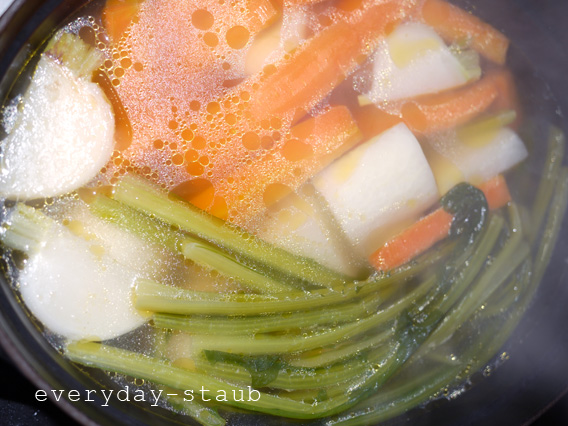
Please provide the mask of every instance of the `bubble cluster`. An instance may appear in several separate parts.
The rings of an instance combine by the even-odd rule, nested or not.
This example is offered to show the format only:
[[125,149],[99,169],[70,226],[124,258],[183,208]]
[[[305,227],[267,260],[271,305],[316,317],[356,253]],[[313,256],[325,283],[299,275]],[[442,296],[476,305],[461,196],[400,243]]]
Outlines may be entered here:
[[[266,79],[278,70],[273,64],[265,65],[259,74],[248,78],[245,72],[245,59],[255,35],[271,20],[270,11],[261,16],[248,9],[248,3],[243,0],[208,2],[206,6],[192,3],[150,2],[144,4],[136,18],[123,34],[120,40],[110,44],[103,29],[84,30],[86,38],[103,50],[107,56],[102,69],[107,80],[106,85],[115,110],[121,110],[129,123],[118,123],[128,129],[129,142],[118,143],[111,162],[104,172],[103,182],[115,183],[122,175],[133,172],[141,174],[196,205],[224,219],[244,225],[243,211],[252,217],[294,190],[294,186],[270,177],[274,173],[268,167],[259,169],[256,177],[263,183],[248,182],[255,179],[242,170],[252,169],[261,160],[273,164],[292,163],[297,165],[290,174],[289,180],[303,176],[302,162],[313,155],[311,147],[304,141],[310,132],[303,127],[291,126],[305,115],[305,111],[275,116],[258,117],[251,112],[250,104]],[[312,31],[331,23],[331,17],[323,17],[317,22],[311,23]],[[239,193],[245,186],[254,187],[256,200]],[[287,24],[301,38],[299,17]],[[284,52],[284,60],[290,57]]]

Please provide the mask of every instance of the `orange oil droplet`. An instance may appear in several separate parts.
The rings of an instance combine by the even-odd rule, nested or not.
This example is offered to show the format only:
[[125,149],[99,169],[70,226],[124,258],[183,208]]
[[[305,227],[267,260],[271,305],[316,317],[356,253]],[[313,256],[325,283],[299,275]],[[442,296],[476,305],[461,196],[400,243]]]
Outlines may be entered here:
[[229,46],[234,49],[241,49],[246,46],[248,42],[250,37],[250,33],[245,27],[241,26],[234,26],[227,31],[226,36],[226,40]]
[[204,170],[204,166],[202,165],[198,162],[192,162],[188,164],[186,170],[187,168],[188,173],[189,173],[194,176],[200,176],[203,174]]
[[172,163],[177,166],[178,166],[182,165],[184,161],[184,157],[181,154],[177,153],[172,156]]
[[256,150],[260,148],[260,138],[257,133],[253,132],[248,132],[243,135],[242,140],[243,145],[246,149],[251,150]]
[[186,141],[191,141],[194,137],[194,135],[192,131],[188,129],[184,129],[181,134],[182,138]]
[[195,100],[190,102],[190,109],[194,111],[199,111],[201,105],[199,101],[195,101]]
[[207,106],[207,112],[209,112],[211,114],[215,114],[219,112],[220,112],[221,109],[219,103],[217,102],[210,102]]
[[83,26],[79,31],[78,35],[85,43],[91,46],[95,46],[96,42],[96,34],[94,29],[89,26]]
[[318,20],[321,25],[325,27],[331,25],[333,22],[331,18],[329,16],[325,15],[320,15]]
[[267,150],[272,148],[274,144],[274,143],[273,139],[269,136],[263,136],[261,139],[261,144],[262,148]]
[[204,149],[206,146],[206,141],[203,137],[199,136],[197,136],[193,139],[192,143],[192,147],[198,150]]
[[236,124],[237,120],[236,116],[233,114],[227,114],[225,117],[225,122],[226,120],[227,124],[232,125]]
[[214,18],[212,14],[206,10],[200,9],[195,11],[192,15],[191,19],[192,25],[196,28],[200,30],[208,30],[213,26],[214,22]]
[[216,47],[218,45],[219,41],[217,35],[212,32],[208,32],[203,35],[203,40],[208,46],[212,47]]
[[199,156],[196,150],[191,149],[186,152],[185,157],[186,162],[189,163],[196,162],[199,157]]
[[132,62],[130,58],[123,58],[120,63],[123,69],[128,69],[132,66]]
[[275,65],[273,64],[267,64],[263,69],[264,76],[268,76],[275,73],[277,69]]

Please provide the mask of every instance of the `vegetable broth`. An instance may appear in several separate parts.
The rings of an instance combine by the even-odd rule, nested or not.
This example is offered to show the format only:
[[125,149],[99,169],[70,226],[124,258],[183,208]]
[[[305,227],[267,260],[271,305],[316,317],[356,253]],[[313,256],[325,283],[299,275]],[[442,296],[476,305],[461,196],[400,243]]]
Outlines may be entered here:
[[[154,326],[99,344],[78,342],[74,335],[61,338],[61,349],[75,362],[133,376],[138,364],[139,379],[173,387],[172,375],[201,374],[200,379],[176,384],[182,391],[210,378],[229,386],[253,386],[270,402],[205,407],[218,410],[231,421],[233,407],[293,418],[326,417],[329,424],[355,424],[381,421],[441,395],[487,363],[498,351],[529,302],[548,256],[543,250],[563,212],[566,172],[552,166],[562,158],[560,136],[552,134],[544,179],[535,201],[514,189],[528,176],[526,162],[505,175],[514,197],[488,213],[472,185],[448,192],[455,182],[485,183],[476,169],[468,175],[451,145],[461,134],[476,133],[464,144],[474,149],[488,145],[499,129],[513,126],[529,145],[526,121],[504,114],[519,106],[503,97],[457,126],[429,130],[405,115],[409,105],[422,111],[421,97],[372,100],[373,74],[381,58],[362,49],[372,59],[338,58],[348,69],[331,90],[316,86],[308,97],[299,89],[292,104],[267,102],[266,86],[279,88],[279,70],[296,60],[313,40],[333,32],[327,29],[360,22],[368,6],[322,3],[296,10],[290,4],[284,9],[281,26],[283,37],[253,74],[247,67],[248,54],[275,25],[246,13],[231,15],[231,22],[216,23],[235,5],[211,4],[211,13],[188,2],[182,8],[145,0],[128,30],[115,41],[107,33],[104,13],[76,20],[66,29],[105,53],[105,59],[92,78],[111,101],[115,128],[115,149],[110,159],[88,185],[45,203],[42,212],[84,240],[122,240],[139,251],[119,263],[134,271],[136,308],[155,313],[150,320]],[[394,210],[397,220],[385,219],[382,227],[351,231],[353,212],[331,196],[327,186],[342,185],[365,167],[359,159],[371,156],[380,139],[379,157],[388,155],[386,134],[398,143],[409,140],[405,155],[418,146],[419,157],[391,157],[398,163],[438,165],[438,172],[429,175],[446,211],[455,216],[448,235],[423,254],[417,251],[400,263],[387,263],[385,253],[374,254],[439,206],[438,201],[403,198],[410,210]],[[479,67],[465,82],[441,92],[450,93],[483,84],[501,66],[477,57],[473,48],[449,43],[451,59],[461,70]],[[391,47],[426,30],[410,28],[397,39],[390,29],[378,38],[392,37],[379,50]],[[106,237],[98,233],[100,217],[125,229]],[[172,399],[168,404],[190,416],[196,407]],[[430,53],[433,44],[429,35],[412,48]],[[545,232],[527,227],[527,217],[547,223]],[[91,243],[89,250],[100,257],[114,250]],[[8,239],[8,256],[17,257],[22,249]],[[157,16],[172,17],[171,25],[156,26]],[[315,224],[320,235],[314,238],[301,233]],[[14,229],[14,215],[8,212],[4,229]],[[11,280],[16,285],[24,274],[15,268]],[[395,62],[408,62],[407,45]],[[83,217],[82,210],[93,212],[97,220]],[[155,357],[155,361],[136,357],[136,352]],[[368,389],[384,386],[375,396]],[[511,148],[521,160],[524,152]],[[192,41],[185,44],[176,39],[184,37]],[[39,315],[23,297],[33,315]],[[140,267],[139,261],[157,266]],[[419,185],[418,195],[428,190]]]

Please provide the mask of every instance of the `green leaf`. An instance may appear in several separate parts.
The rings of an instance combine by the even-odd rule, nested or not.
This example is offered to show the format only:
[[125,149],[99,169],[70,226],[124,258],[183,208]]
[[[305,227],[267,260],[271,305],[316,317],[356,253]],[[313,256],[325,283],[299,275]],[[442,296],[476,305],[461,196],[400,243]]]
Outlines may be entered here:
[[205,350],[204,352],[208,361],[213,364],[217,362],[221,362],[233,364],[243,367],[248,370],[251,376],[251,383],[252,387],[257,388],[265,387],[273,381],[278,375],[283,365],[279,357],[274,355],[251,356],[245,355],[234,354],[218,351]]

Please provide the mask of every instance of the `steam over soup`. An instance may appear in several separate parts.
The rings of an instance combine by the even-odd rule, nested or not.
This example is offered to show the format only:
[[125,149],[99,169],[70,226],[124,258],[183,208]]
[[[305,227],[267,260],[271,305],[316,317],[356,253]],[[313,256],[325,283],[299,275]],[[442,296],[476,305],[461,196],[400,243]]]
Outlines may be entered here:
[[137,391],[132,378],[152,384],[159,403],[207,425],[225,424],[238,409],[292,419],[323,419],[324,425],[377,423],[462,387],[467,378],[494,358],[527,307],[544,272],[566,207],[568,175],[561,163],[564,143],[560,132],[551,128],[548,154],[536,194],[518,194],[533,147],[513,75],[507,64],[509,41],[501,32],[468,12],[442,0],[251,0],[217,1],[109,0],[93,4],[54,35],[36,59],[27,88],[4,103],[3,124],[7,135],[1,142],[0,195],[4,204],[1,233],[9,279],[29,313],[42,323],[46,335],[72,362],[125,376],[132,393]]

